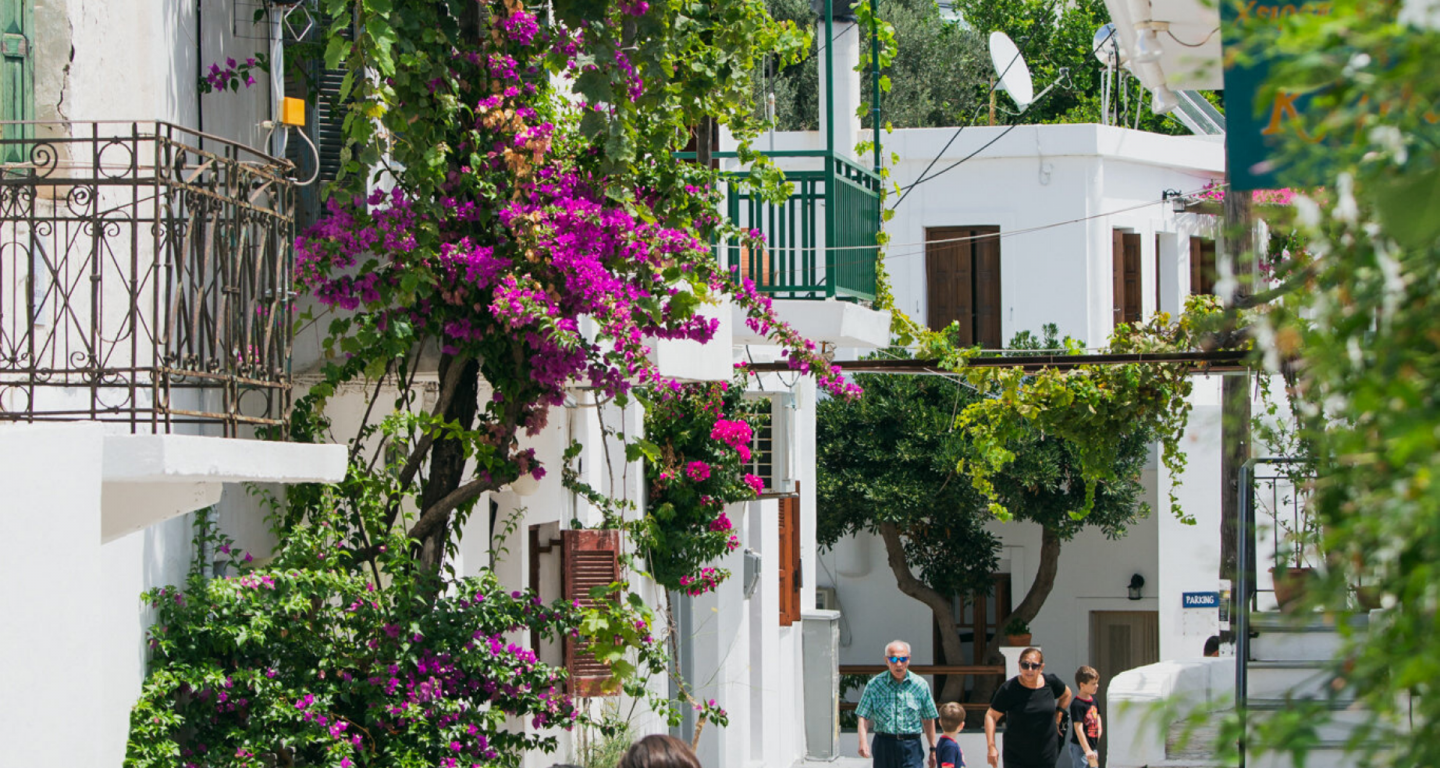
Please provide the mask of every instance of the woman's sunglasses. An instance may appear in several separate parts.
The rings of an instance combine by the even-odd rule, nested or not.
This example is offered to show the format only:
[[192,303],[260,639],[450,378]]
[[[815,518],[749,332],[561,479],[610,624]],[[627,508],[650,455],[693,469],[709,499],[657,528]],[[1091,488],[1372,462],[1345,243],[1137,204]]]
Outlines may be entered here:
[[1020,661],[1018,664],[1022,670],[1040,670],[1043,666],[1043,662],[1034,662]]

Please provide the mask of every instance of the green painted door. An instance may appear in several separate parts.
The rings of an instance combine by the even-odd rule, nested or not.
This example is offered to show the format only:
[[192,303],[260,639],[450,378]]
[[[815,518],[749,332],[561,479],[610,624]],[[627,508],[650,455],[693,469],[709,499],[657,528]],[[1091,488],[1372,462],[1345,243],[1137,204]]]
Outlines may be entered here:
[[[7,140],[26,139],[32,134],[28,126],[16,125],[8,121],[34,120],[33,55],[33,0],[0,0],[0,121],[7,121],[0,129],[0,136]],[[0,147],[0,163],[23,162],[27,153],[23,144],[6,144]]]

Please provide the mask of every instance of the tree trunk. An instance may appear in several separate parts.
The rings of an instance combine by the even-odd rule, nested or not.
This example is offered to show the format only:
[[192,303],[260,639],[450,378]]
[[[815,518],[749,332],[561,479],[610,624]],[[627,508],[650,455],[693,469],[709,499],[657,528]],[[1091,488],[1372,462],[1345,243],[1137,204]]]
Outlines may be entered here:
[[[421,509],[426,511],[461,485],[463,480],[466,461],[463,442],[459,440],[436,440],[431,451],[428,476],[422,492]],[[466,367],[461,373],[453,396],[444,410],[443,417],[447,423],[458,422],[462,430],[472,429],[478,406],[479,362],[472,357],[457,362]],[[423,535],[417,543],[421,568],[432,573],[438,572],[444,557],[452,513],[446,512],[440,522]],[[446,378],[451,365],[457,364],[456,357],[445,355],[439,364],[439,377],[443,382]]]
[[[1235,581],[1238,567],[1254,568],[1253,562],[1242,565],[1237,563],[1238,538],[1241,534],[1239,516],[1239,476],[1241,467],[1249,455],[1251,408],[1247,379],[1227,375],[1222,380],[1222,461],[1221,469],[1220,578]],[[1228,260],[1233,274],[1247,276],[1253,263],[1252,244],[1253,232],[1252,195],[1247,191],[1228,190],[1224,202],[1224,226],[1225,246],[1222,256]],[[1242,303],[1253,288],[1242,279],[1236,294],[1230,304]],[[1246,598],[1232,591],[1232,616],[1235,602]]]
[[[893,523],[882,523],[880,527],[881,535],[886,547],[887,559],[901,592],[921,602],[930,608],[939,627],[942,651],[946,660],[953,664],[964,657],[953,609],[953,599],[929,587],[912,573],[905,557],[903,544],[899,530]],[[963,677],[958,675],[947,676],[945,687],[937,697],[939,701],[960,701],[963,697]]]
[[[1013,618],[1019,618],[1028,624],[1034,621],[1053,588],[1058,571],[1058,561],[1062,543],[1058,536],[1050,529],[1042,527],[1042,544],[1040,552],[1040,563],[1035,578],[1021,603],[1009,614]],[[974,699],[988,702],[997,686],[995,679],[986,677],[977,682]],[[1003,665],[1005,661],[998,642],[991,645],[984,662],[988,665]]]

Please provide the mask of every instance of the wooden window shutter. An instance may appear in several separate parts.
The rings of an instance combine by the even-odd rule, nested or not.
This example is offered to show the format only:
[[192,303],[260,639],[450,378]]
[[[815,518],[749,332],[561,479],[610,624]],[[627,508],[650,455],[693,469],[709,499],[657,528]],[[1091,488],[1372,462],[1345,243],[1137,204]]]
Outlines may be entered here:
[[969,300],[971,293],[968,242],[946,242],[969,235],[969,230],[961,228],[946,227],[926,229],[927,321],[933,331],[941,331],[954,321],[961,323],[961,345],[969,345],[968,319],[970,312]]
[[1214,241],[1193,236],[1190,240],[1190,259],[1191,295],[1204,295],[1213,294],[1216,275],[1216,254]]
[[[998,236],[987,236],[973,241],[975,258],[974,278],[975,284],[975,342],[988,349],[1000,349],[1003,345],[1001,330],[1001,290],[1000,243]],[[973,231],[974,235],[998,235],[998,228],[978,228]]]
[[780,626],[789,626],[800,620],[802,576],[800,550],[800,501],[797,482],[796,495],[782,497],[779,501],[780,512],[778,552]]
[[940,332],[954,322],[958,322],[957,344],[966,347],[978,344],[988,348],[999,348],[1003,342],[1001,335],[1001,281],[999,228],[991,226],[930,228],[926,230],[928,327]]
[[[35,119],[33,65],[32,0],[0,0],[0,121],[22,121]],[[0,162],[21,163],[29,161],[29,149],[23,144],[6,144],[0,154]],[[11,124],[4,126],[0,139],[21,140],[30,138],[31,126]]]
[[1117,326],[1124,322],[1124,231],[1118,230],[1112,230],[1112,326]]
[[[563,594],[566,601],[577,601],[583,606],[590,606],[595,603],[589,591],[594,587],[607,585],[620,579],[619,562],[620,532],[616,530],[584,530],[562,530],[561,537]],[[611,677],[608,665],[598,662],[579,639],[567,636],[564,643],[564,664],[570,675],[569,688],[571,695],[584,696],[616,695],[618,690],[607,690]]]
[[1141,235],[1137,233],[1125,233],[1123,239],[1123,270],[1122,274],[1124,303],[1123,314],[1125,322],[1133,324],[1141,323],[1143,316],[1141,286]]
[[1154,238],[1154,257],[1153,261],[1154,271],[1154,312],[1161,312],[1161,281],[1160,277],[1161,273],[1161,236],[1157,233]]

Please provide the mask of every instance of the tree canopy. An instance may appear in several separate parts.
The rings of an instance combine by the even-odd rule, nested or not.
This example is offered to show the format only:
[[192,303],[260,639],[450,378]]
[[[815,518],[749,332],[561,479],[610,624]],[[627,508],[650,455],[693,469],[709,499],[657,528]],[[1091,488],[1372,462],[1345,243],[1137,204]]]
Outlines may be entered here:
[[[946,659],[956,663],[963,657],[951,598],[989,593],[1001,544],[991,525],[990,502],[958,468],[978,451],[973,436],[957,424],[961,412],[987,399],[987,394],[959,377],[860,375],[867,396],[855,402],[830,400],[820,403],[817,420],[817,542],[831,546],[842,537],[864,532],[882,536],[900,590],[930,607],[941,630],[941,644]],[[1027,622],[1035,619],[1054,584],[1060,547],[1088,526],[1119,539],[1134,520],[1149,513],[1139,478],[1154,432],[1139,421],[1133,428],[1118,434],[1118,449],[1111,467],[1113,478],[1096,484],[1093,504],[1086,514],[1086,483],[1082,480],[1081,446],[1031,426],[1014,433],[1006,444],[1015,459],[992,476],[993,491],[1013,513],[1013,520],[1036,523],[1043,528],[1039,568],[1033,586],[1012,613]],[[1044,339],[1022,332],[1011,343],[1013,349],[1052,348],[1061,344],[1051,325]],[[949,679],[941,696],[958,701],[962,678]]]

